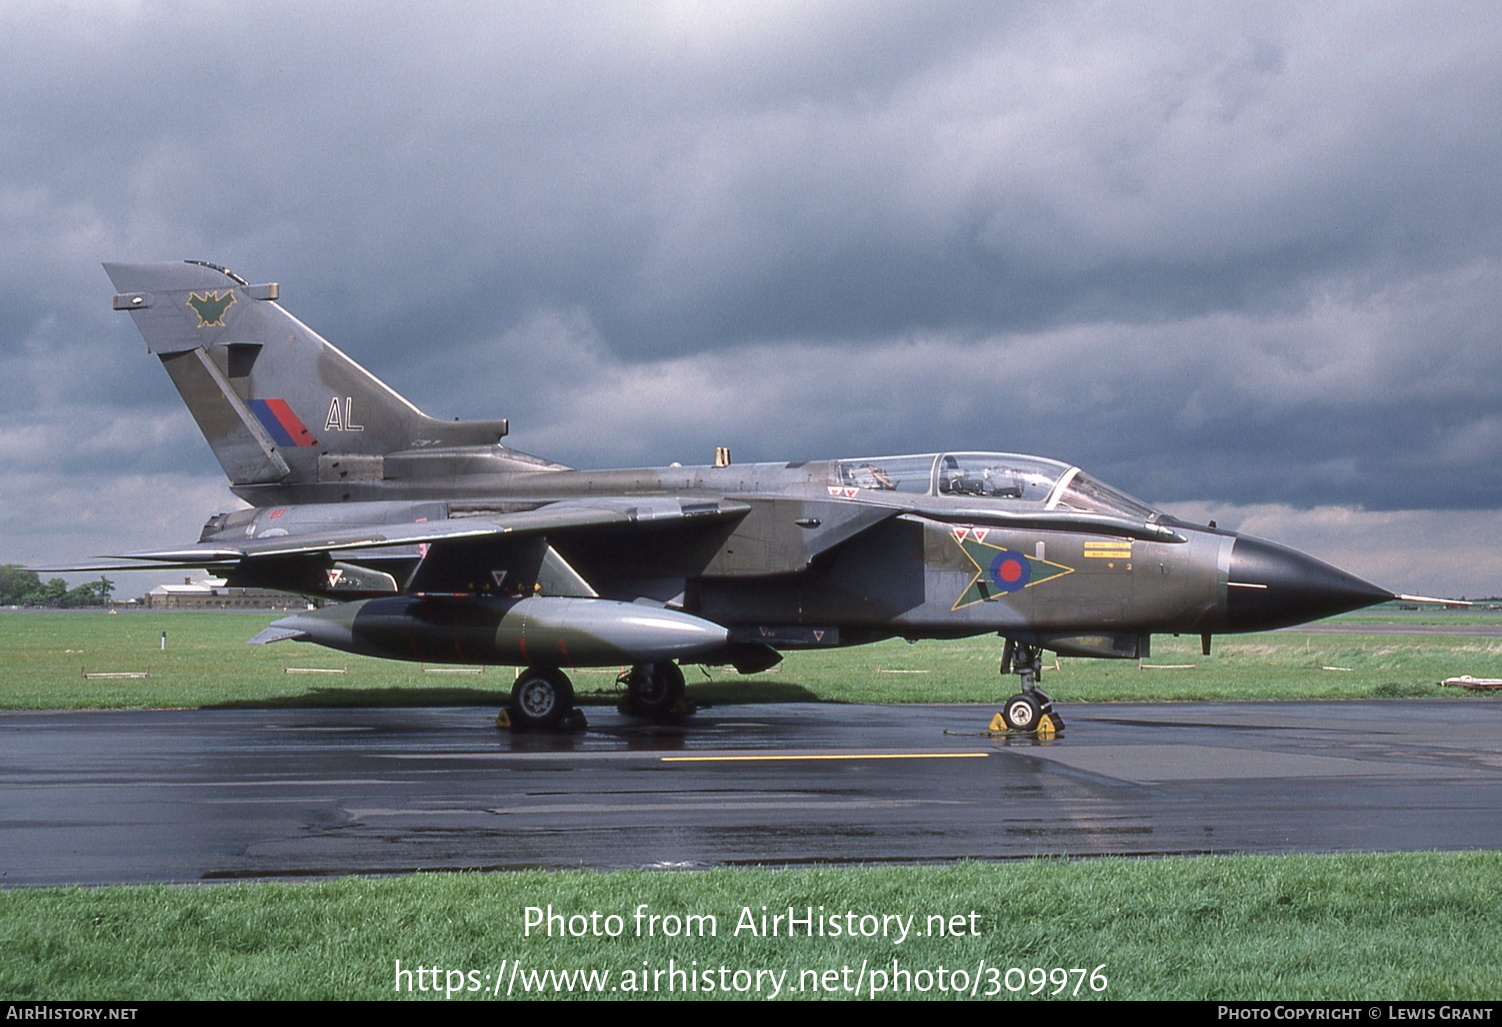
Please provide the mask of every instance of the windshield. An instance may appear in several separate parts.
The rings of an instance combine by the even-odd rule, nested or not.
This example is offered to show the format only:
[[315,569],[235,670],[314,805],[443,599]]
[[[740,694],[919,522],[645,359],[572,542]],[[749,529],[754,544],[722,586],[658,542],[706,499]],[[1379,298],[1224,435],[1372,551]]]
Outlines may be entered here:
[[1153,520],[1159,516],[1157,511],[1143,503],[1090,477],[1076,468],[1060,485],[1048,508],[1094,513],[1108,514],[1145,522]]
[[1014,454],[961,452],[854,459],[837,462],[841,483],[848,487],[924,495],[968,497],[1003,503],[1010,506],[1104,514],[1145,522],[1159,516],[1152,508],[1100,482],[1068,464],[1044,458]]

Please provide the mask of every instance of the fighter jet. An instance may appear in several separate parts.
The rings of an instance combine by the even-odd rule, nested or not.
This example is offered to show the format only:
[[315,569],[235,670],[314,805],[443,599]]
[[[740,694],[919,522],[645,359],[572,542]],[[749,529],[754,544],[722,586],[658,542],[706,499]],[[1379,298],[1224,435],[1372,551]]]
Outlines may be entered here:
[[134,567],[202,567],[238,586],[270,587],[339,602],[275,621],[251,642],[297,640],[388,659],[521,666],[507,711],[515,727],[553,731],[580,724],[566,668],[622,666],[628,712],[663,719],[683,712],[684,664],[728,665],[748,674],[776,665],[785,651],[850,646],[891,638],[946,640],[993,633],[1002,638],[1001,671],[1020,680],[998,717],[1009,731],[1054,730],[1063,723],[1040,684],[1042,653],[1116,659],[1148,656],[1152,634],[1214,634],[1270,630],[1369,606],[1394,595],[1321,561],[1271,542],[1176,519],[1059,460],[976,450],[736,465],[721,450],[712,465],[590,471],[572,468],[504,446],[507,420],[448,421],[429,417],[281,307],[277,284],[253,284],[220,266],[191,262],[104,265],[115,287],[114,309],[128,312],[189,408],[245,508],[214,515],[192,546],[119,555]]

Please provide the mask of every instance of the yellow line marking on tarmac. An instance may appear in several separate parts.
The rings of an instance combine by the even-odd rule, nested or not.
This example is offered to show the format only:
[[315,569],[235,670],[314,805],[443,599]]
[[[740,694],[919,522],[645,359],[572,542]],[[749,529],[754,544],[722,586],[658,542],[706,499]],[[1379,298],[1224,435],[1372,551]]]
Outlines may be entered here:
[[738,755],[661,757],[662,762],[739,762],[762,761],[806,761],[872,759],[936,759],[959,758],[986,758],[991,754],[983,752],[956,752],[952,753],[867,753],[808,755]]

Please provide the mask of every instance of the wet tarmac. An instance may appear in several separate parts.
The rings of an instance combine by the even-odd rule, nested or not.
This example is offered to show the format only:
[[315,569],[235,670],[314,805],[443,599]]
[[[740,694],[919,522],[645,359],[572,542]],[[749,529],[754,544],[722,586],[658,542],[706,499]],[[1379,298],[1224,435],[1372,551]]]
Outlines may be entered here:
[[1052,743],[990,738],[983,731],[993,706],[740,705],[701,711],[685,729],[639,727],[611,710],[591,708],[588,733],[563,738],[511,735],[476,708],[18,713],[0,715],[0,885],[288,878],[466,869],[913,862],[1062,855],[1502,848],[1502,701],[1470,696],[1447,700],[1205,704],[1106,704],[1063,707],[1069,729]]

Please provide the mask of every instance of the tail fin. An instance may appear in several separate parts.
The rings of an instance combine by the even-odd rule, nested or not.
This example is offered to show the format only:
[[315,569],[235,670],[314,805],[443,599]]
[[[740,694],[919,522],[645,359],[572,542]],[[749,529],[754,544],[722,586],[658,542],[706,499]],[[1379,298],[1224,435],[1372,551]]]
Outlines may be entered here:
[[221,267],[199,262],[104,265],[115,287],[114,309],[129,311],[149,350],[159,357],[233,485],[255,494],[264,487],[381,479],[381,457],[416,447],[493,446],[507,431],[506,421],[445,421],[429,417],[282,308],[277,284],[253,285]]

